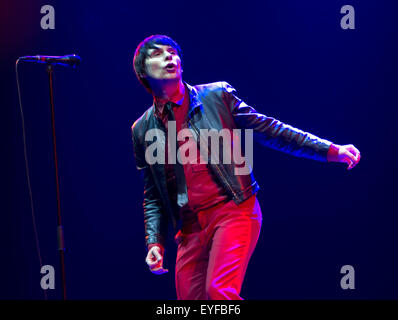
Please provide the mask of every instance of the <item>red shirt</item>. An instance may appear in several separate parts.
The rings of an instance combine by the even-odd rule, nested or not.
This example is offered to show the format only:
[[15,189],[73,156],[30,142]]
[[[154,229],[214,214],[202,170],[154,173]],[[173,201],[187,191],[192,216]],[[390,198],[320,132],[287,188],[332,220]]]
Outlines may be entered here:
[[[188,203],[182,208],[182,212],[190,211],[195,212],[206,209],[221,202],[230,200],[226,191],[217,181],[216,177],[209,167],[208,163],[204,163],[203,159],[200,153],[200,149],[195,139],[186,137],[186,141],[178,141],[178,150],[184,144],[185,155],[194,161],[183,164],[188,194]],[[188,128],[187,119],[189,104],[189,93],[186,87],[184,98],[177,102],[173,109],[176,122],[176,129],[177,135],[180,130]],[[175,201],[176,199],[176,194],[174,168],[174,164],[168,164],[167,153],[167,143],[165,147],[166,161],[165,170],[168,189],[170,198]],[[189,144],[197,144],[197,152],[195,156],[189,155]],[[167,130],[167,116],[163,109],[163,113],[160,117]]]

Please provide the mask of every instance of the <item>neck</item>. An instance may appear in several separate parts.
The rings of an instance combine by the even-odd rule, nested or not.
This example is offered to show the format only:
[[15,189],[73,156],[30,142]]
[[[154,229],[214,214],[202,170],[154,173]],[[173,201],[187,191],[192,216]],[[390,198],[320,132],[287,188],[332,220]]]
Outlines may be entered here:
[[185,91],[185,87],[182,81],[182,79],[179,79],[179,81],[165,81],[157,86],[151,86],[151,87],[153,94],[154,100],[163,104],[164,103],[168,101],[171,101],[176,102],[181,99],[184,95]]

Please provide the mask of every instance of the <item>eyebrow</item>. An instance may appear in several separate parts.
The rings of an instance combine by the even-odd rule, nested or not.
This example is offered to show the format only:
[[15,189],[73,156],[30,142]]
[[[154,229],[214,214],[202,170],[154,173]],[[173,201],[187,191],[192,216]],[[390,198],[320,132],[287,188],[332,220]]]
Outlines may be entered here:
[[[148,50],[149,54],[151,54],[156,51],[159,50],[160,50],[164,48],[156,47],[154,48],[149,48]],[[173,47],[168,45],[167,49],[165,50],[169,50],[171,49],[177,52],[177,50]],[[149,50],[153,50],[151,51],[149,53]]]

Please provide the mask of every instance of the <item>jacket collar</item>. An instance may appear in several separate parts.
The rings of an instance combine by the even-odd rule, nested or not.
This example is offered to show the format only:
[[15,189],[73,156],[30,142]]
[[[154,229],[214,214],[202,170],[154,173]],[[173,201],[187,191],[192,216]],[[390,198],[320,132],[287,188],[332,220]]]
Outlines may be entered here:
[[[188,91],[189,95],[189,99],[188,114],[190,119],[196,110],[198,108],[202,109],[202,103],[199,98],[197,90],[194,86],[189,85],[187,82],[183,81],[185,87]],[[158,117],[155,111],[155,105],[154,101],[150,109],[151,113],[151,117],[153,114],[157,119]]]
[[199,99],[197,89],[194,87],[185,82],[184,83],[189,91],[190,102],[189,107],[189,112],[191,112],[198,107],[203,104],[201,102]]

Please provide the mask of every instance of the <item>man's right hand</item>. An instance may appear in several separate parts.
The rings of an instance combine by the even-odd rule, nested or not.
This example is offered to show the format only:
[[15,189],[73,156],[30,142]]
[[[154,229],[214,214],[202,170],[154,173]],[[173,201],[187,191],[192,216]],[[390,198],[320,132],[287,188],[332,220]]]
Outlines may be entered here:
[[169,272],[168,271],[168,270],[163,268],[163,260],[162,251],[159,246],[153,246],[148,252],[147,256],[145,260],[149,267],[151,272],[158,275]]

